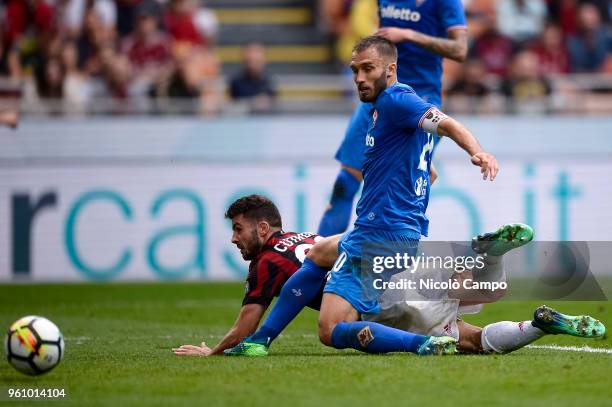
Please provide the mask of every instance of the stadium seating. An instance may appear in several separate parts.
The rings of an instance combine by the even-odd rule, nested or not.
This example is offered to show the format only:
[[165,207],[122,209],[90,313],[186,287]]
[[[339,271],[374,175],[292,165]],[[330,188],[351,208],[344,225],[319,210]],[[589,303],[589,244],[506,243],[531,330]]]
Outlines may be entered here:
[[277,74],[329,74],[334,73],[334,67],[331,61],[331,49],[324,35],[317,30],[315,12],[312,2],[300,0],[216,0],[207,2],[207,6],[214,10],[219,20],[221,29],[218,41],[217,51],[224,65],[224,73],[231,74],[237,70],[241,55],[241,47],[250,42],[265,43],[270,72]]

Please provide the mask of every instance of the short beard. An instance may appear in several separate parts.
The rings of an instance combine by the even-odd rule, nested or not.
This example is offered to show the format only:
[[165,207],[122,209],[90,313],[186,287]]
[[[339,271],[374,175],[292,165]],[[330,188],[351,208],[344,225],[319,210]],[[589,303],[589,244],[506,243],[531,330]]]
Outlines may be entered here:
[[361,101],[367,103],[374,102],[377,98],[379,94],[387,88],[387,69],[386,67],[380,77],[375,80],[373,84],[373,93],[372,97],[366,98],[360,98]]
[[255,259],[260,252],[262,248],[262,244],[259,242],[257,230],[254,230],[249,241],[245,243],[244,248],[245,252],[243,256],[243,260],[251,260]]

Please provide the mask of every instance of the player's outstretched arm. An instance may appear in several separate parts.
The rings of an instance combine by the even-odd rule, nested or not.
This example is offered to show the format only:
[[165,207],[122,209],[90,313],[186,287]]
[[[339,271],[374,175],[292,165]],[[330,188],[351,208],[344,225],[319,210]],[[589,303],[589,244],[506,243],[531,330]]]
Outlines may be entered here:
[[266,309],[263,305],[257,304],[246,304],[241,308],[238,316],[233,326],[217,345],[210,349],[203,341],[201,346],[193,345],[183,345],[178,348],[171,349],[176,355],[183,356],[209,356],[222,354],[224,350],[235,346],[247,336],[253,333],[256,329]]
[[443,57],[462,62],[466,60],[468,49],[468,42],[467,29],[461,28],[451,29],[448,33],[448,38],[441,38],[427,35],[411,29],[394,27],[385,27],[380,29],[375,33],[395,43],[409,41]]
[[499,170],[499,167],[496,158],[491,154],[484,151],[476,139],[467,128],[457,121],[450,117],[445,117],[438,125],[437,130],[438,135],[442,136],[446,136],[450,138],[470,155],[472,164],[480,167],[484,181],[488,178],[493,182]]

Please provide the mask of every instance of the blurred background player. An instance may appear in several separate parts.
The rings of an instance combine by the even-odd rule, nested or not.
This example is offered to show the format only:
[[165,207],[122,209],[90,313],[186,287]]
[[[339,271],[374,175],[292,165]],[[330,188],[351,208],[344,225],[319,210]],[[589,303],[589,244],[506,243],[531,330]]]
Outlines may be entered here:
[[[376,34],[388,39],[398,46],[398,82],[410,85],[421,98],[441,109],[442,101],[442,59],[448,58],[461,62],[466,58],[468,47],[467,27],[463,6],[460,0],[395,1],[383,0],[378,2],[379,8],[380,28]],[[363,103],[356,108],[351,118],[343,140],[335,158],[341,163],[341,169],[335,181],[330,202],[319,225],[318,233],[322,236],[329,236],[344,232],[348,226],[352,212],[353,201],[363,178],[361,172],[364,158],[365,136],[371,122],[371,104]],[[432,169],[431,182],[436,178],[435,169]],[[433,143],[437,141],[436,135]]]

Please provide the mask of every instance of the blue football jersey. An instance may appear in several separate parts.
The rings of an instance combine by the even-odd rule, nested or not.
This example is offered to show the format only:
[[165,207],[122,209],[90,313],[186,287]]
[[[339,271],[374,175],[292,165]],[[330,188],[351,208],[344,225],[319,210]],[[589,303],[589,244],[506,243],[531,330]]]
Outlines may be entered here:
[[429,171],[433,146],[433,136],[422,130],[423,122],[431,119],[437,110],[435,106],[421,99],[409,85],[397,83],[381,92],[372,106],[372,121],[365,139],[365,160],[363,167],[364,184],[362,195],[357,206],[357,225],[401,232],[412,232],[417,240],[422,235],[427,236],[428,220],[425,214],[429,197]]
[[[380,27],[389,27],[408,28],[430,36],[446,38],[449,29],[467,26],[462,0],[378,0]],[[442,57],[411,42],[405,41],[396,44],[398,51],[398,80],[413,87],[419,96],[428,96],[431,102],[440,105],[441,95]],[[434,100],[436,95],[439,100]]]

